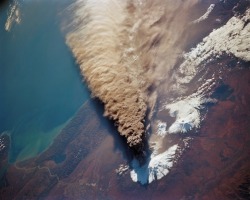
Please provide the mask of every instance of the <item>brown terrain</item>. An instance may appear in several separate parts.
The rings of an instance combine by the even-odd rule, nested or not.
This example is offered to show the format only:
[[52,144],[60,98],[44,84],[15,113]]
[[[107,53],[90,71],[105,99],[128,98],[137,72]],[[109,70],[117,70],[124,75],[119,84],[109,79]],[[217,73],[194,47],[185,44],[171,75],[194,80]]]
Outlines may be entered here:
[[[200,130],[194,136],[189,148],[183,154],[171,172],[164,178],[147,186],[132,182],[128,172],[123,175],[116,174],[115,170],[122,164],[127,164],[131,159],[131,155],[124,141],[115,134],[115,128],[104,118],[100,118],[101,112],[97,102],[88,102],[82,106],[81,110],[56,139],[49,149],[36,158],[19,163],[15,165],[10,165],[1,180],[1,186],[0,195],[1,199],[129,199],[249,199],[250,185],[250,162],[249,158],[250,150],[250,78],[249,63],[239,63],[246,66],[240,70],[231,64],[232,68],[225,73],[224,84],[228,90],[222,90],[219,83],[217,92],[213,95],[220,100],[217,104],[211,106],[203,123]],[[1,154],[1,167],[6,162],[3,156],[7,154]],[[225,66],[231,63],[224,62]],[[5,139],[7,144],[9,140]]]

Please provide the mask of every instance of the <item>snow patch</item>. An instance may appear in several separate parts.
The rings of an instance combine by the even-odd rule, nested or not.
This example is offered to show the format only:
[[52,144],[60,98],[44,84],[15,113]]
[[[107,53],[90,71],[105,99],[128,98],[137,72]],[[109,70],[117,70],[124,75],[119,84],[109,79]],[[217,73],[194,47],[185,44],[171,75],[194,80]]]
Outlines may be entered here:
[[167,123],[166,122],[158,121],[157,124],[157,135],[163,136],[166,135],[167,131]]
[[128,165],[122,164],[118,167],[119,168],[115,170],[118,175],[122,175],[126,173],[128,171],[129,167]]

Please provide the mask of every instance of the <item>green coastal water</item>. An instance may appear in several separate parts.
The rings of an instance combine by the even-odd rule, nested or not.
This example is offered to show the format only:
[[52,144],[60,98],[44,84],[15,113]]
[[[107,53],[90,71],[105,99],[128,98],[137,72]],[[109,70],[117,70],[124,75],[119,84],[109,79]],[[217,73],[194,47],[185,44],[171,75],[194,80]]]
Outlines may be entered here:
[[70,1],[24,0],[18,1],[19,13],[21,21],[20,24],[14,22],[9,32],[5,30],[4,26],[7,19],[7,12],[10,10],[8,6],[2,7],[0,11],[0,133],[7,131],[11,137],[11,147],[9,155],[10,162],[21,160],[37,155],[48,147],[53,141],[55,137],[89,96],[88,90],[82,83],[80,74],[70,51],[66,45],[64,37],[61,32],[60,28],[62,12]]

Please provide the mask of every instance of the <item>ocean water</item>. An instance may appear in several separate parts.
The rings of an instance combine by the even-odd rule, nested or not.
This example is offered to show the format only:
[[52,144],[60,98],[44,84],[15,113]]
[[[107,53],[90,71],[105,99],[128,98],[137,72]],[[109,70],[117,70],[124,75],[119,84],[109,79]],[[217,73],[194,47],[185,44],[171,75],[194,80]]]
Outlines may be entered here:
[[79,108],[89,97],[88,89],[84,85],[76,64],[71,52],[66,45],[64,36],[61,30],[61,19],[65,16],[63,11],[71,1],[55,1],[23,0],[18,2],[14,13],[14,17],[8,31],[6,30],[6,21],[11,11],[10,6],[16,5],[14,0],[0,8],[0,133],[9,132],[11,139],[11,147],[9,155],[9,161],[13,162],[34,156],[45,150],[53,141],[55,137]]

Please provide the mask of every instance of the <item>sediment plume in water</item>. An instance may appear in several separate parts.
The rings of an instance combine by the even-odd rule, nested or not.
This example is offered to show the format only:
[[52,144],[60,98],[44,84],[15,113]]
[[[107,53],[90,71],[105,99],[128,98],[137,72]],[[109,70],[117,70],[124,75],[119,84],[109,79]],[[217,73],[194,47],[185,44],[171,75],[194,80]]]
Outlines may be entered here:
[[169,72],[173,67],[178,56],[182,51],[183,42],[179,41],[185,41],[185,27],[187,26],[188,14],[188,10],[197,3],[193,0],[183,1],[179,0],[175,1],[169,0],[165,1],[157,0],[153,1],[95,0],[89,0],[85,1],[77,1],[71,8],[73,13],[73,21],[71,25],[72,30],[67,36],[67,42],[71,49],[80,67],[81,72],[92,93],[93,97],[97,97],[104,103],[105,109],[104,115],[108,117],[114,121],[118,128],[119,133],[126,138],[127,142],[130,147],[141,147],[146,130],[145,126],[145,122],[147,110],[153,110],[157,96],[157,87],[163,79],[166,82]]

